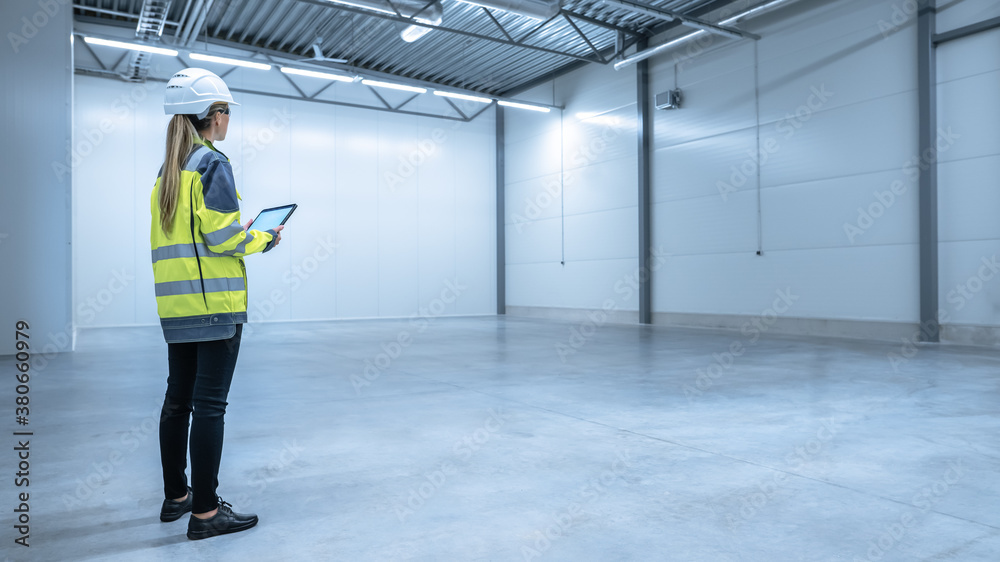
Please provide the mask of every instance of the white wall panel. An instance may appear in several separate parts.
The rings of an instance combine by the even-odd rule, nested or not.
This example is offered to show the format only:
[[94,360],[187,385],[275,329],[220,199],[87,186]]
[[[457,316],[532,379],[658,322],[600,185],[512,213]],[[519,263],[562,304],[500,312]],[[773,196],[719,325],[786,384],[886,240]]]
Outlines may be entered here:
[[758,315],[771,306],[776,297],[775,291],[789,289],[797,298],[784,316],[803,318],[830,318],[914,322],[918,320],[918,289],[917,284],[918,252],[916,244],[903,246],[874,246],[854,248],[813,249],[808,251],[774,251],[757,258],[753,253],[671,256],[654,279],[654,305],[658,311],[734,315]]
[[997,219],[1000,208],[1000,191],[997,187],[996,178],[1000,177],[1000,155],[995,155],[939,164],[939,239],[943,242],[982,240],[1000,240],[1000,220]]
[[939,306],[947,316],[945,324],[966,324],[995,326],[1000,325],[1000,251],[996,239],[941,243],[939,250]]
[[886,244],[909,244],[918,237],[918,189],[915,179],[896,172],[891,171],[829,179],[764,189],[762,193],[762,231],[765,248],[769,250],[786,250]]
[[917,74],[916,58],[912,55],[916,38],[915,27],[910,27],[884,38],[876,28],[869,27],[806,48],[793,48],[778,56],[760,62],[761,121],[767,123],[780,121],[794,115],[820,112],[902,92],[915,90]]
[[638,212],[636,206],[567,216],[565,220],[566,242],[566,261],[611,260],[637,256],[637,245],[635,241],[638,227]]
[[563,174],[555,173],[514,182],[507,183],[505,197],[505,224],[519,224],[528,221],[555,218],[559,218],[562,208],[562,201],[565,192],[569,190],[571,185],[582,181],[580,173],[572,171]]
[[[542,176],[559,173],[562,165],[561,156],[561,147],[565,142],[559,127],[541,129],[538,134],[516,141],[507,141],[506,146],[506,154],[505,181],[513,183]],[[516,110],[506,109],[505,114]]]
[[366,110],[337,107],[338,133],[336,137],[336,151],[337,195],[336,199],[337,279],[336,295],[338,316],[344,318],[378,317],[379,313],[379,272],[378,185],[381,180],[378,167],[378,132],[372,114]]
[[917,155],[917,100],[915,92],[907,92],[814,114],[795,131],[775,138],[781,148],[770,155],[770,159],[761,169],[761,182],[764,187],[836,177],[891,170],[902,170],[906,162]]
[[[75,299],[79,325],[127,325],[133,322],[135,311],[135,282],[124,283],[119,279],[135,277],[138,267],[151,268],[148,250],[149,220],[142,221],[140,217],[148,215],[148,205],[151,183],[148,179],[140,185],[135,185],[135,132],[132,120],[136,111],[133,92],[145,93],[143,89],[105,87],[81,91],[77,96],[84,102],[74,113],[74,154],[77,163],[73,171],[75,178],[101,178],[97,181],[76,181],[74,191],[76,228],[73,236],[78,250],[89,250],[79,254],[75,264]],[[134,240],[139,224],[145,222],[146,260],[137,263],[133,245],[116,247],[115,240]],[[146,200],[146,213],[137,217],[134,213],[137,203],[136,199]],[[90,78],[88,83],[108,85],[108,81]],[[115,166],[111,168],[104,154],[113,155]]]
[[[634,70],[618,72],[606,67],[589,66],[516,96],[520,99],[564,105],[565,110],[544,115],[510,108],[505,110],[506,190],[506,305],[598,309],[606,299],[614,296],[615,281],[637,266],[637,158],[635,94],[636,82]],[[629,304],[635,310],[637,302]]]
[[[419,263],[418,254],[418,204],[419,176],[425,163],[415,166],[406,184],[391,188],[384,182],[380,182],[378,190],[379,316],[404,316],[414,311],[418,303]],[[400,157],[409,158],[417,149],[419,129],[417,117],[382,112],[377,114],[379,138],[378,165],[379,176],[383,178],[386,173],[400,170]]]
[[1000,123],[1000,104],[996,103],[996,97],[1000,90],[1000,71],[988,72],[946,82],[938,85],[938,125],[955,137],[942,143],[948,149],[940,151],[940,161],[950,161],[985,156],[1000,153],[1000,128],[986,124]]
[[447,132],[450,145],[454,147],[456,220],[455,225],[457,239],[455,272],[456,280],[462,287],[462,292],[455,305],[457,314],[470,314],[496,311],[496,224],[492,217],[496,217],[496,163],[495,110],[491,109],[478,120],[452,128]]
[[[289,295],[289,319],[321,319],[337,317],[336,289],[337,285],[337,245],[336,232],[337,160],[335,156],[338,133],[336,111],[311,112],[311,105],[301,102],[293,102],[292,112],[295,117],[288,126],[290,131],[289,199],[284,203],[295,203],[299,205],[288,224],[288,230],[277,250],[262,257],[261,263],[266,263],[271,258],[278,258],[280,250],[293,267],[277,267],[280,261],[276,259],[274,264],[267,263],[269,268],[281,273],[277,295]],[[260,293],[261,297],[272,299],[276,295]],[[250,256],[248,262],[258,263],[257,256]]]
[[[1000,208],[1000,196],[995,179],[1000,171],[1000,137],[996,125],[999,115],[995,101],[1000,94],[1000,54],[995,47],[1000,39],[1000,31],[993,30],[940,45],[938,49],[938,124],[957,137],[940,155],[938,170],[939,232],[939,302],[949,324],[1000,326],[1000,278],[997,258],[1000,245],[1000,228],[996,219],[996,209]],[[967,1],[950,5],[939,14],[938,30],[960,27],[1000,15],[996,2]]]
[[667,254],[708,254],[724,252],[742,252],[753,253],[757,247],[757,209],[755,192],[734,193],[726,203],[717,197],[700,197],[654,204],[652,210],[652,246],[661,246]]
[[980,22],[991,18],[1000,17],[1000,5],[994,0],[966,0],[946,2],[938,0],[937,32],[941,33]]
[[556,262],[507,265],[508,306],[570,308],[594,310],[601,309],[606,300],[612,299],[619,310],[638,310],[637,294],[627,290],[629,276],[635,279],[637,261],[633,259],[625,259],[570,262],[563,266]]
[[[443,121],[421,118],[418,137],[420,139],[418,149],[426,158],[418,171],[417,203],[414,209],[418,220],[417,235],[418,246],[416,253],[419,262],[418,291],[417,299],[420,306],[426,307],[435,299],[439,298],[446,280],[454,280],[456,273],[456,248],[458,237],[455,223],[441,224],[440,216],[456,216],[456,194],[455,167],[451,164],[463,154],[454,135],[448,135]],[[435,310],[443,310],[445,314],[456,314],[457,298],[455,302],[437,302]]]
[[[638,203],[637,179],[638,173],[637,157],[634,153],[629,156],[614,160],[597,162],[590,166],[567,171],[563,185],[565,213],[569,215],[629,207],[634,208]],[[559,201],[555,201],[552,206],[557,206]],[[553,176],[554,180],[558,180],[558,176]]]
[[505,225],[506,264],[550,262],[560,262],[562,254],[562,220],[558,217]]
[[603,112],[594,117],[580,118],[580,115],[586,115],[591,112],[578,112],[575,108],[564,112],[563,139],[563,169],[567,171],[592,166],[603,162],[636,156],[636,109],[634,104]]
[[[757,183],[756,168],[758,159],[756,144],[756,127],[721,134],[707,138],[656,149],[651,156],[651,196],[654,202],[658,202],[695,197],[713,196],[721,199],[724,193],[756,190]],[[725,184],[720,188],[719,182]]]
[[[1000,57],[981,55],[989,53],[1000,51],[1000,29],[995,29],[938,45],[936,50],[937,56],[937,78],[939,83],[959,79],[1000,69]],[[978,56],[969,56],[971,53],[978,53]]]
[[[916,64],[912,52],[915,32],[907,24],[883,34],[878,21],[891,16],[893,3],[847,0],[830,3],[798,3],[747,22],[746,27],[764,37],[758,43],[759,100],[754,91],[754,50],[751,42],[719,42],[653,58],[653,93],[668,89],[676,83],[684,93],[684,106],[676,111],[655,112],[653,169],[654,195],[653,244],[670,254],[666,268],[654,276],[653,305],[656,312],[757,315],[774,301],[776,290],[791,286],[803,295],[788,314],[795,317],[909,321],[917,319],[916,192],[912,177],[903,170],[908,159],[916,156]],[[897,180],[907,187],[851,244],[843,225],[856,223],[859,207],[867,208]],[[763,256],[756,256],[758,229],[758,168],[760,175],[760,222]],[[758,134],[756,105],[759,101],[760,125]]]

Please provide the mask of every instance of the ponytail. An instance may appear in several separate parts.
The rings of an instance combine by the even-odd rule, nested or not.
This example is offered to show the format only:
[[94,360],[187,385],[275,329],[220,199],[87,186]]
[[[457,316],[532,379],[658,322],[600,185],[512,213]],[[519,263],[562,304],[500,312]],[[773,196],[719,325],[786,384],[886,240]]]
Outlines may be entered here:
[[195,137],[199,135],[199,131],[209,128],[215,114],[226,110],[228,104],[221,102],[217,102],[212,105],[204,118],[198,119],[196,115],[175,114],[170,120],[167,130],[166,152],[161,179],[159,195],[160,219],[160,226],[169,238],[176,212],[180,182],[181,169],[191,150]]
[[160,219],[160,228],[169,236],[171,232],[177,205],[180,180],[181,168],[191,150],[193,138],[198,134],[187,115],[178,114],[173,116],[168,125],[166,147],[166,153],[161,180],[159,195]]

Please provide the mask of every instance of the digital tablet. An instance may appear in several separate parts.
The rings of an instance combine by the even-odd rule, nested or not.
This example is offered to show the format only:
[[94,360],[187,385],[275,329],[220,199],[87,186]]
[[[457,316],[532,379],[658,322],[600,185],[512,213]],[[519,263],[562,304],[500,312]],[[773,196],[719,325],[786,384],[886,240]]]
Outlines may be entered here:
[[262,231],[271,230],[280,225],[286,224],[285,223],[297,207],[297,203],[288,205],[265,209],[260,212],[248,229]]

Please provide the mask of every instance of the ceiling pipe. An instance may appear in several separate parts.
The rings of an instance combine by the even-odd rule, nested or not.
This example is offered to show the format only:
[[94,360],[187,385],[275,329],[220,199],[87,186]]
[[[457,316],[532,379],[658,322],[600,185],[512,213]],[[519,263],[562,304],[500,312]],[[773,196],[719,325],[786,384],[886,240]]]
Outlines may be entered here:
[[[676,38],[659,45],[638,52],[614,64],[614,69],[618,70],[647,59],[708,32],[700,30]],[[779,5],[798,0],[773,0],[740,13],[715,25],[722,26],[730,25],[754,16],[760,15],[775,8]]]

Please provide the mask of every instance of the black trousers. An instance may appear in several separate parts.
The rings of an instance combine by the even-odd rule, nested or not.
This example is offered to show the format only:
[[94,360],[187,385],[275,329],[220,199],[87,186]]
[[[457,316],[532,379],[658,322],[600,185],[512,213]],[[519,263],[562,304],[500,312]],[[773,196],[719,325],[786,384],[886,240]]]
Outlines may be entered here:
[[165,398],[161,412],[159,435],[165,497],[169,499],[182,498],[187,492],[187,480],[185,473],[190,430],[191,484],[194,493],[193,513],[204,513],[215,509],[218,503],[216,492],[223,445],[225,412],[228,404],[227,399],[238,355],[242,332],[242,324],[237,324],[235,336],[227,340],[168,344],[169,371]]

